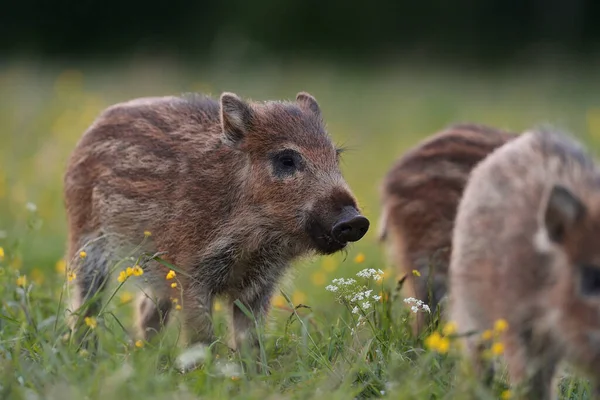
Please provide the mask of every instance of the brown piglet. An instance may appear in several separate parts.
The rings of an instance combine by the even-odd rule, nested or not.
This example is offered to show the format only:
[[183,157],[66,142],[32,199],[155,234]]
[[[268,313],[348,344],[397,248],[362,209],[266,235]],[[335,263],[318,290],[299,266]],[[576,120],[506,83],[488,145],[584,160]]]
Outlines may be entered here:
[[[379,237],[384,243],[390,258],[399,273],[406,276],[403,285],[406,295],[420,300],[430,305],[432,313],[436,312],[439,304],[446,292],[448,266],[451,252],[451,237],[457,207],[471,170],[491,152],[513,138],[514,134],[482,125],[472,124],[457,124],[448,127],[423,141],[400,157],[387,173],[380,188],[382,209],[379,225]],[[414,331],[420,331],[427,320],[424,314],[418,313]]]
[[[256,338],[251,329],[255,322],[233,303],[238,300],[261,322],[267,313],[277,284],[294,259],[311,254],[332,254],[363,238],[369,226],[339,168],[340,153],[326,131],[319,104],[310,94],[300,92],[294,102],[248,102],[231,93],[223,93],[219,101],[197,94],[178,97],[141,98],[112,106],[103,112],[81,138],[70,159],[64,180],[64,191],[69,230],[68,257],[76,274],[73,284],[72,324],[98,312],[101,306],[100,295],[116,262],[126,256],[138,261],[141,291],[138,298],[137,325],[139,337],[148,340],[166,324],[175,307],[179,308],[187,344],[208,344],[214,340],[211,318],[212,304],[216,296],[225,296],[232,319],[233,346],[238,348],[245,343],[256,346]],[[170,265],[176,266],[175,279],[167,279]],[[82,258],[77,255],[83,250],[87,255]]]
[[556,395],[557,384],[552,380],[561,361],[566,361],[586,372],[594,379],[594,391],[598,394],[600,362],[600,170],[595,162],[575,139],[554,129],[544,128],[526,132],[493,152],[473,170],[458,209],[453,238],[449,282],[449,317],[464,336],[464,345],[478,372],[482,373],[481,355],[484,344],[479,333],[493,326],[495,321],[502,319],[508,322],[508,329],[500,335],[511,382],[528,399],[549,399]]

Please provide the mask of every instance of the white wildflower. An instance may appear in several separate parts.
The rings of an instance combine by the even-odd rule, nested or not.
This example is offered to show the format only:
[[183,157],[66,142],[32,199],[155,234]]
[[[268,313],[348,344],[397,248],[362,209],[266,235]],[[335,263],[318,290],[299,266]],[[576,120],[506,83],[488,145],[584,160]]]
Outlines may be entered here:
[[37,207],[34,203],[30,202],[29,202],[27,203],[26,204],[26,209],[31,212],[33,212],[37,211]]
[[355,306],[352,311],[353,314],[357,314],[359,312],[359,308]]
[[329,291],[334,292],[338,291],[339,288],[337,286],[331,285],[327,285],[325,289]]
[[381,298],[381,296],[379,295],[373,295],[372,297],[375,301],[379,301]]
[[[360,271],[356,274],[358,277],[367,278],[372,278],[377,279],[378,271],[375,271],[377,270],[370,268],[372,269],[364,269]],[[383,274],[383,272],[380,273]]]
[[353,284],[357,282],[355,280],[351,278],[347,279],[341,278],[335,278],[337,279],[333,279],[332,283],[336,285],[347,286],[348,286]]
[[362,304],[363,308],[367,309],[371,307],[369,306],[372,305],[368,302],[365,302]]
[[411,297],[404,299],[404,302],[411,305],[411,310],[414,314],[421,310],[424,312],[426,312],[430,313],[430,307],[422,301]]
[[374,291],[372,290],[368,290],[363,293],[366,299],[367,298],[371,295],[371,293]]
[[360,301],[364,299],[363,293],[362,292],[358,292],[360,293],[355,294],[351,301],[354,302]]
[[370,277],[370,275],[367,269],[359,271],[356,275],[359,277],[368,278]]

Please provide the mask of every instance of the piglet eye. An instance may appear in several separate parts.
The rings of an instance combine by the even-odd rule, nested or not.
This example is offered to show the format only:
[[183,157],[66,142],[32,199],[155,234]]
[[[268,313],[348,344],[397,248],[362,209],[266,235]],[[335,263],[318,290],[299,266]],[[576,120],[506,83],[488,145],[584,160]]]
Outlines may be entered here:
[[283,178],[288,177],[294,175],[297,171],[302,169],[303,165],[303,160],[301,155],[297,151],[290,149],[284,149],[284,150],[271,154],[271,161],[274,174],[276,178]]
[[600,296],[600,268],[596,266],[592,265],[584,265],[579,265],[580,273],[580,286],[581,294],[585,296]]
[[294,159],[292,157],[288,156],[283,156],[280,160],[280,162],[284,167],[293,168],[295,165]]

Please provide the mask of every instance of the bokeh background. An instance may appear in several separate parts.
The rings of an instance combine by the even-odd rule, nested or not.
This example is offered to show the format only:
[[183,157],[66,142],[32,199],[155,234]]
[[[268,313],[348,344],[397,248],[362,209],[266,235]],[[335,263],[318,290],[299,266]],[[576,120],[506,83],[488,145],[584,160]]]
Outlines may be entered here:
[[[373,0],[368,2],[311,0],[199,1],[52,1],[6,1],[0,13],[0,244],[11,253],[10,263],[43,285],[58,265],[60,271],[66,234],[62,195],[62,177],[66,161],[77,140],[102,109],[114,103],[134,98],[197,91],[217,96],[224,90],[257,100],[291,98],[299,91],[308,91],[320,101],[332,137],[351,149],[344,156],[343,171],[373,224],[369,234],[346,254],[306,261],[296,271],[290,290],[295,303],[315,303],[320,299],[332,299],[323,289],[333,277],[349,276],[364,263],[386,270],[388,264],[375,236],[379,214],[378,186],[393,160],[418,141],[452,123],[470,121],[518,131],[546,122],[574,132],[594,149],[600,142],[600,3],[589,0],[478,0],[433,1]],[[31,213],[37,222],[32,226]]]

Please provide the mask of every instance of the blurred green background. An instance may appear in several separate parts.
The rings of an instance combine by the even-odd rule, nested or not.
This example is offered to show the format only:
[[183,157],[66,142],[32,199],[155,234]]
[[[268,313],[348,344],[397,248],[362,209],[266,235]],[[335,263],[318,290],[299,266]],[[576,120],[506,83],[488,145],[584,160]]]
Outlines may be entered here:
[[[337,267],[361,268],[351,260],[362,252],[373,267],[388,265],[375,238],[379,214],[378,185],[393,160],[423,138],[454,122],[478,122],[520,132],[539,123],[552,123],[573,132],[594,147],[600,141],[600,71],[596,62],[600,40],[600,4],[589,1],[493,1],[415,2],[401,1],[343,2],[289,1],[165,2],[131,1],[79,2],[34,0],[4,4],[0,19],[0,245],[12,252],[11,262],[43,282],[45,276],[63,256],[66,231],[62,197],[62,177],[66,161],[77,140],[104,107],[132,98],[197,91],[217,96],[224,90],[257,100],[293,98],[298,91],[309,91],[320,102],[332,137],[351,149],[343,157],[343,172],[373,224],[369,234],[346,254],[306,261],[309,265],[297,270],[293,288],[298,299],[326,297],[323,288],[333,277],[352,274]],[[37,231],[27,234],[28,203],[35,204],[42,223]]]

